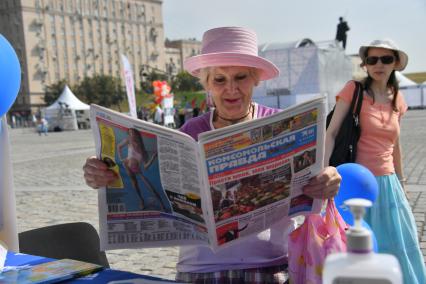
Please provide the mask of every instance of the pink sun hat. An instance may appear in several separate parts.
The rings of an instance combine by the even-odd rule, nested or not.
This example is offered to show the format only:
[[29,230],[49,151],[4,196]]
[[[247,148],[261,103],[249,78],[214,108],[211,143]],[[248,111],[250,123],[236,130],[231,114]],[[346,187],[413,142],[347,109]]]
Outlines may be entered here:
[[257,36],[255,32],[249,29],[240,27],[221,27],[207,30],[203,36],[201,54],[185,59],[184,64],[184,69],[194,76],[198,78],[200,69],[207,67],[232,66],[240,66],[253,67],[261,70],[260,76],[260,80],[266,80],[271,79],[279,75],[279,69],[271,62],[263,58],[258,56],[258,51]]

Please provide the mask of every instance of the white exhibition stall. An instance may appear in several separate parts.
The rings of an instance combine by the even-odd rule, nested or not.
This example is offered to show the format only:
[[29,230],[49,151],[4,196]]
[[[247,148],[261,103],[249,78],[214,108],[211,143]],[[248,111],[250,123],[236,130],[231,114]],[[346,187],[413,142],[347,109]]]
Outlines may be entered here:
[[395,73],[399,83],[400,89],[403,94],[407,104],[410,109],[426,108],[426,85],[422,84],[418,84],[406,77],[398,71]]
[[395,71],[395,75],[399,83],[399,86],[401,87],[414,86],[418,84],[405,76],[400,72],[399,71]]
[[44,113],[45,113],[45,117],[48,122],[50,131],[71,130],[77,130],[80,128],[86,128],[90,127],[89,112],[90,106],[80,101],[71,91],[68,86],[65,86],[63,91],[57,100],[51,105],[45,108]]
[[280,76],[268,81],[262,82],[255,90],[253,96],[254,101],[273,107],[284,108],[302,102],[315,96],[322,95],[327,96],[329,110],[335,103],[335,97],[339,90],[344,86],[346,82],[352,79],[352,65],[350,56],[346,55],[343,49],[336,45],[334,41],[316,43],[309,39],[304,39],[297,42],[287,43],[267,43],[259,47],[259,55],[264,57],[275,63],[280,70]]
[[403,94],[409,109],[422,109],[426,108],[426,84],[419,84],[415,85],[409,86],[404,86],[400,87],[400,90]]

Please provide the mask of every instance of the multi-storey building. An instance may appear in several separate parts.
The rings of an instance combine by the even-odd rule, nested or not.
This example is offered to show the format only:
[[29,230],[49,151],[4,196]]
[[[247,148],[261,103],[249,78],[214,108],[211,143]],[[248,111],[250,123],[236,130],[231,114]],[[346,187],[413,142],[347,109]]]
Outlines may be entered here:
[[169,63],[176,59],[175,65],[176,63],[177,70],[183,70],[183,61],[187,58],[201,53],[201,42],[194,39],[175,40],[171,41],[167,40],[165,42],[165,46],[169,52],[169,50],[175,50],[180,55],[168,56],[167,64],[171,64]]
[[20,60],[22,71],[22,80],[20,92],[11,112],[19,112],[23,115],[36,112],[45,104],[43,99],[45,86],[52,84],[64,79],[71,85],[76,83],[82,78],[96,74],[111,75],[117,77],[121,77],[121,63],[120,54],[126,55],[132,65],[135,76],[135,83],[138,87],[141,79],[139,74],[143,66],[147,65],[165,71],[166,65],[162,11],[162,0],[0,0],[0,31],[11,43],[15,49]]

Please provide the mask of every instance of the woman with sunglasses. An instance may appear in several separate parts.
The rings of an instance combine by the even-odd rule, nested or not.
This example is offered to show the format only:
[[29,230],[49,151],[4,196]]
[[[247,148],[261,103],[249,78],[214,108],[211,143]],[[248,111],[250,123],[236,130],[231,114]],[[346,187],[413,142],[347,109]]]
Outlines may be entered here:
[[[357,153],[356,162],[367,167],[376,177],[379,187],[379,194],[373,206],[366,215],[366,220],[374,232],[377,239],[379,252],[393,254],[399,259],[403,273],[405,284],[426,283],[426,274],[423,256],[419,247],[416,224],[405,193],[401,146],[399,141],[400,131],[400,120],[408,108],[399,89],[398,82],[394,71],[402,71],[408,63],[408,57],[406,53],[398,49],[391,40],[375,40],[371,44],[359,47],[359,55],[362,61],[361,66],[367,70],[367,76],[362,82],[364,93],[360,116],[361,134],[357,147]],[[355,82],[350,80],[337,96],[337,101],[335,111],[326,133],[326,143],[325,161],[329,161],[334,145],[336,136],[345,116],[350,109],[350,105],[355,88]]]

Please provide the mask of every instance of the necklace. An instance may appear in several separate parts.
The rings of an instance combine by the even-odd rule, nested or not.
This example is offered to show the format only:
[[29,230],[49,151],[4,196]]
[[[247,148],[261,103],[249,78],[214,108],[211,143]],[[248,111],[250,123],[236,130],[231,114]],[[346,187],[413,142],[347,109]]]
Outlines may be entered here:
[[225,118],[219,115],[219,114],[216,108],[215,113],[215,115],[222,120],[230,123],[231,124],[235,124],[239,122],[247,117],[251,114],[253,119],[254,109],[254,105],[252,104],[251,103],[248,111],[244,116],[235,119],[231,119]]
[[376,92],[371,88],[367,90],[367,94],[373,99],[373,105],[375,102],[382,103],[386,103],[392,100],[392,97],[393,95],[389,89],[385,90],[387,91]]

